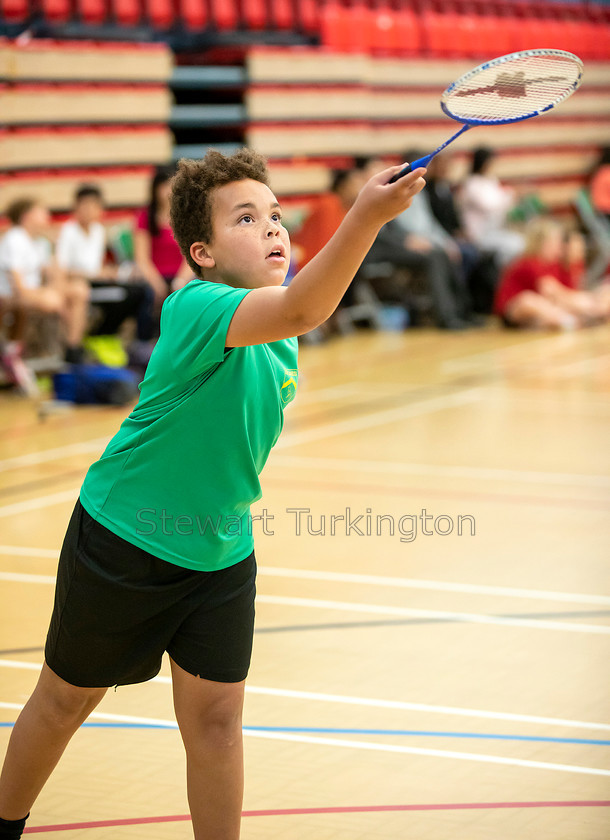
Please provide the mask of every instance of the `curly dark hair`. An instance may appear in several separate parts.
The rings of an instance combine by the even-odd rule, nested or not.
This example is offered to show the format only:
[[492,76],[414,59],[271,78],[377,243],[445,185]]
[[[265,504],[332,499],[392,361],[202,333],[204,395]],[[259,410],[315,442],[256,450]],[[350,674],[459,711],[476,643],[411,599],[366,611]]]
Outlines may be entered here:
[[202,269],[190,256],[190,247],[195,242],[211,243],[213,234],[212,225],[212,193],[214,189],[239,180],[252,179],[269,186],[269,178],[266,159],[258,153],[250,149],[242,148],[230,156],[226,156],[215,150],[210,150],[202,160],[180,159],[177,172],[172,181],[172,192],[170,210],[170,218],[174,236],[185,258],[197,277],[202,278]]

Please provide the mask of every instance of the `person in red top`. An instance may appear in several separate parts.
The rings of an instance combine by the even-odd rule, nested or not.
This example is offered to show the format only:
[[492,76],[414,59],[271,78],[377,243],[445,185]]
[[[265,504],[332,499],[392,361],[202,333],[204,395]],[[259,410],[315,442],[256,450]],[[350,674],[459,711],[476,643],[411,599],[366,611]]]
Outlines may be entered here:
[[136,219],[136,228],[134,234],[134,251],[135,261],[140,273],[153,289],[159,306],[168,294],[175,289],[181,287],[194,276],[182,255],[180,249],[173,236],[169,221],[169,214],[171,190],[171,179],[175,171],[169,167],[158,167],[151,183],[150,201],[147,207],[140,212]]
[[580,233],[574,231],[566,235],[558,222],[545,218],[534,221],[528,231],[524,255],[509,265],[502,276],[495,296],[494,313],[499,315],[506,326],[538,328],[571,329],[608,319],[610,315],[610,284],[604,283],[593,291],[583,291],[579,288],[584,272],[585,247],[583,238]]
[[338,170],[334,173],[330,192],[322,194],[316,198],[312,204],[310,211],[301,227],[293,236],[293,241],[298,247],[298,254],[297,261],[300,268],[304,267],[324,246],[335,233],[357,196],[366,179],[360,171],[356,170]]

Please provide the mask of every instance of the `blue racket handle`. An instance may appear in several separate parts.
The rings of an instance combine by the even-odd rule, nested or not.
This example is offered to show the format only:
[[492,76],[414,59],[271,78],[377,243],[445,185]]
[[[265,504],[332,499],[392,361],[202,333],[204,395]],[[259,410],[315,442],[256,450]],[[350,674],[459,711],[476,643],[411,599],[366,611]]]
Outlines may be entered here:
[[429,155],[427,155],[406,165],[403,169],[393,176],[388,183],[394,183],[398,180],[417,168],[426,167],[436,152]]

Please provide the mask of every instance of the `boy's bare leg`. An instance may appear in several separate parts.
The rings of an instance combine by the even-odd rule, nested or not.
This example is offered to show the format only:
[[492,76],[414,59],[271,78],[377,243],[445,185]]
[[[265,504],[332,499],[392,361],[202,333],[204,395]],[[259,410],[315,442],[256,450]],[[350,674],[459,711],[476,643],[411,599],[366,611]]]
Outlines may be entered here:
[[195,840],[239,840],[243,794],[243,767],[242,714],[245,683],[221,683],[194,677],[171,660],[175,712],[187,755],[187,789]]
[[37,686],[14,726],[0,779],[0,817],[6,820],[19,820],[27,815],[48,778],[58,762],[72,736],[102,699],[107,688],[81,688],[73,686],[63,680],[44,663]]

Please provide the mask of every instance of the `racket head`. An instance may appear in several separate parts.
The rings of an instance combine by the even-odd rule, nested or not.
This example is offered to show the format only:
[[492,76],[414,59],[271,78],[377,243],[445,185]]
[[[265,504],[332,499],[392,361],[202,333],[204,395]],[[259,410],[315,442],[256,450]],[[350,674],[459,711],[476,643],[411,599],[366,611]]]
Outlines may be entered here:
[[441,107],[445,114],[455,120],[468,125],[496,125],[516,122],[537,116],[554,108],[576,91],[582,82],[583,64],[578,56],[563,50],[535,49],[508,54],[482,64],[457,79],[441,95]]

